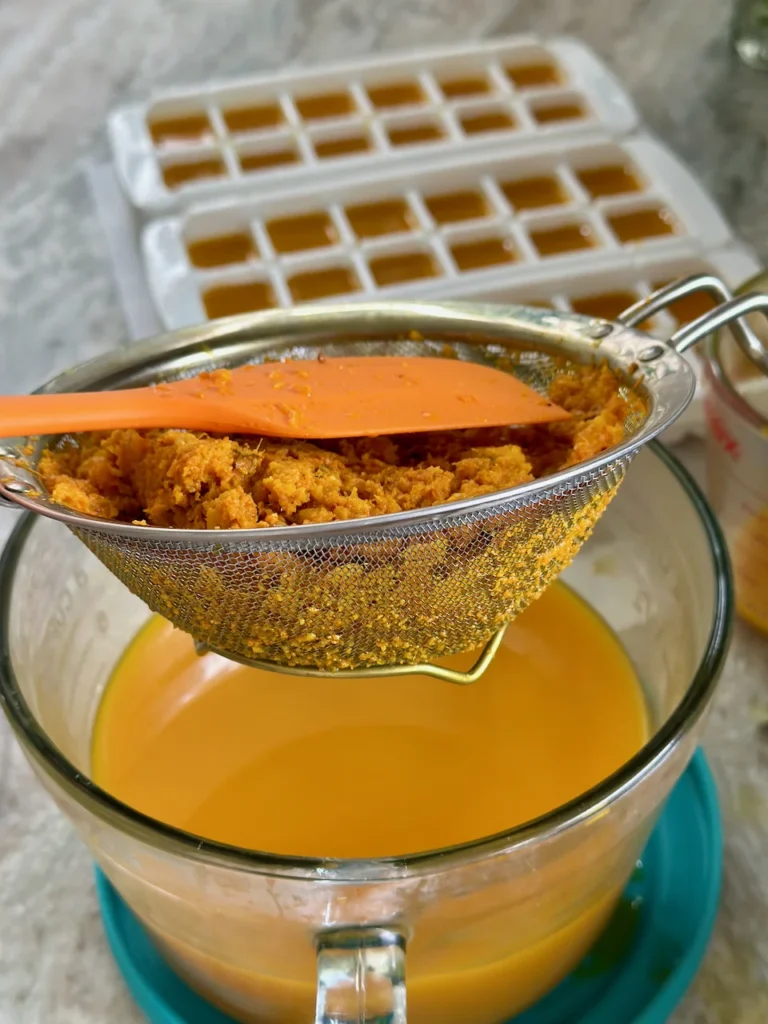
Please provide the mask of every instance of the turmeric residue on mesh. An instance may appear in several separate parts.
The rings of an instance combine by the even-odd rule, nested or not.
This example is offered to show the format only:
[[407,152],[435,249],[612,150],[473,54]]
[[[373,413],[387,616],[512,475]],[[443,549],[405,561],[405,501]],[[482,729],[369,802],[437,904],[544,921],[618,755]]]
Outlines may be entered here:
[[[640,396],[623,388],[617,375],[606,366],[576,367],[553,377],[548,397],[573,415],[569,421],[523,428],[495,428],[322,442],[245,437],[219,437],[173,429],[144,431],[126,430],[81,435],[43,453],[38,467],[41,479],[54,500],[77,511],[109,519],[166,527],[211,529],[252,528],[346,520],[429,507],[507,489],[588,460],[623,440],[628,419],[644,409]],[[227,388],[227,371],[213,371],[218,387]]]

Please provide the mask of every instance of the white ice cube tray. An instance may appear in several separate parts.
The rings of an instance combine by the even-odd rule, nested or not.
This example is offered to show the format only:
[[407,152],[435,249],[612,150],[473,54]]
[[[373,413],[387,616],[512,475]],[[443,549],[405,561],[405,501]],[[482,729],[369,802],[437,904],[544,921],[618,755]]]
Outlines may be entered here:
[[[327,279],[327,300],[475,295],[491,287],[534,287],[542,280],[610,271],[614,266],[641,266],[645,257],[722,248],[733,240],[727,224],[696,180],[661,143],[647,135],[616,142],[596,135],[577,144],[553,144],[535,154],[456,154],[406,169],[393,167],[346,184],[330,183],[261,198],[240,198],[192,208],[176,216],[152,222],[143,229],[141,243],[148,284],[162,322],[169,329],[201,322],[209,316],[271,306],[288,307],[308,296]],[[243,259],[221,266],[197,267],[190,260],[189,245],[227,236],[240,238]],[[584,183],[590,171],[607,167],[624,168],[639,187],[635,191],[594,197]],[[440,197],[468,192],[481,215],[450,223],[438,221]],[[525,209],[515,205],[516,190],[531,189],[534,181],[547,181],[561,203]],[[362,209],[391,203],[394,230],[369,237],[360,222]],[[284,220],[315,227],[317,246],[285,252]],[[543,238],[552,241],[552,232],[567,232],[574,249],[545,255]],[[641,239],[621,240],[620,233],[644,224],[650,233]],[[468,268],[467,260],[489,258],[490,265]],[[579,247],[586,237],[594,244]]]
[[[387,55],[317,69],[295,70],[159,94],[149,102],[118,109],[110,117],[108,127],[115,166],[123,186],[136,209],[148,215],[180,208],[192,201],[240,192],[289,187],[364,172],[383,164],[404,166],[428,154],[466,153],[508,144],[524,150],[555,138],[576,138],[596,128],[616,136],[633,130],[639,119],[629,95],[591,50],[575,40],[516,36],[504,40],[430,49],[401,56]],[[189,173],[183,182],[173,178]]]

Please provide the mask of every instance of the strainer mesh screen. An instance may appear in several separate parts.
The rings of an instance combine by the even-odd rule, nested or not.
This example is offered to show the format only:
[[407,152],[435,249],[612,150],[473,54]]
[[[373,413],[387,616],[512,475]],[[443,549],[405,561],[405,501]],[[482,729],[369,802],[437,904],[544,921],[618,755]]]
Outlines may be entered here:
[[[84,526],[75,533],[109,569],[156,612],[207,645],[237,657],[330,671],[358,667],[424,662],[483,645],[499,627],[522,611],[572,560],[615,493],[631,456],[625,455],[588,472],[575,466],[566,484],[542,486],[525,497],[502,496],[468,512],[444,506],[419,523],[360,527],[352,520],[343,534],[318,531],[308,538],[270,540],[268,529],[244,539],[234,533],[201,531],[194,543],[175,538],[172,529],[161,542],[135,534],[106,533]],[[425,354],[475,360],[507,370],[543,392],[564,364],[537,350],[510,355],[509,349],[492,344],[419,342],[348,342],[321,346],[326,354]],[[259,358],[316,358],[318,348],[297,347],[262,353]],[[641,423],[626,422],[625,437],[631,436]]]
[[222,539],[214,546],[189,546],[172,539],[154,544],[83,529],[77,533],[92,552],[154,611],[212,647],[242,657],[333,670],[368,665],[422,662],[482,645],[504,623],[519,613],[569,564],[613,496],[627,464],[621,460],[533,501],[499,503],[481,512],[449,516],[443,511],[426,524],[386,528],[363,535],[354,531],[333,538],[265,543]]

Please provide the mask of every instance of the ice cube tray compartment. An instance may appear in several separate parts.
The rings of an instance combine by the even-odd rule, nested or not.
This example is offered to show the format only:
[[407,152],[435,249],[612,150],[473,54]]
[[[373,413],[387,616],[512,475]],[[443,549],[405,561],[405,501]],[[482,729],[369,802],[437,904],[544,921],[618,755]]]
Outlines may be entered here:
[[[455,298],[538,306],[613,320],[632,304],[667,283],[697,273],[714,273],[734,288],[755,273],[759,264],[755,256],[745,247],[733,243],[722,248],[703,252],[691,246],[674,254],[644,253],[629,259],[619,259],[613,267],[597,269],[588,265],[565,275],[562,271],[543,271],[524,280],[474,287],[469,283],[458,290]],[[694,295],[655,316],[641,328],[666,339],[679,327],[713,308],[715,302],[705,295]]]
[[[565,276],[560,272],[543,272],[527,279],[479,289],[469,283],[459,290],[454,298],[548,307],[561,313],[573,312],[611,319],[638,299],[646,296],[662,285],[695,273],[712,272],[734,289],[758,272],[761,263],[748,248],[736,242],[723,248],[706,252],[696,251],[693,246],[687,251],[665,256],[655,252],[638,253],[631,261],[618,260],[614,267],[598,270],[585,266]],[[681,417],[663,435],[664,443],[675,444],[691,435],[705,436],[704,394],[701,365],[694,348],[687,355],[699,381],[693,400]],[[712,302],[706,295],[696,295],[681,301],[643,325],[644,329],[665,340],[680,326],[712,308]]]
[[534,155],[462,155],[367,175],[365,180],[294,190],[267,199],[243,198],[190,208],[181,215],[151,222],[142,233],[143,255],[150,289],[162,320],[169,329],[199,322],[211,316],[341,297],[447,297],[498,283],[534,280],[551,271],[578,274],[582,268],[609,269],[619,260],[631,264],[646,252],[664,254],[697,246],[717,249],[732,240],[727,225],[696,181],[665,147],[646,135],[619,142],[594,136],[578,145],[554,142]]
[[260,193],[324,177],[363,172],[383,164],[405,163],[429,154],[474,151],[511,144],[526,148],[552,138],[575,137],[595,129],[622,135],[636,126],[638,118],[633,104],[616,79],[586,46],[568,39],[547,41],[519,36],[503,40],[428,50],[404,56],[385,55],[317,70],[292,71],[164,94],[147,103],[117,109],[109,118],[108,128],[114,160],[122,184],[134,206],[145,213],[167,212],[197,200],[259,189]]

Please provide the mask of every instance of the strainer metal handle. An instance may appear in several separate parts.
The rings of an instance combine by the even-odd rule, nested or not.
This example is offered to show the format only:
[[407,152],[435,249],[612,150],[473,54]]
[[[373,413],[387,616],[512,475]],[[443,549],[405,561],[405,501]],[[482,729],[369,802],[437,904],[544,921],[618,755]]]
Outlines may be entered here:
[[677,330],[669,340],[668,344],[681,353],[725,326],[729,326],[736,340],[746,357],[768,374],[768,349],[742,317],[752,312],[761,312],[768,316],[768,295],[750,294],[733,298],[732,293],[720,279],[710,274],[697,274],[665,286],[631,306],[618,317],[618,322],[630,327],[635,327],[650,317],[666,309],[678,300],[702,291],[718,300],[719,304],[712,310]]

